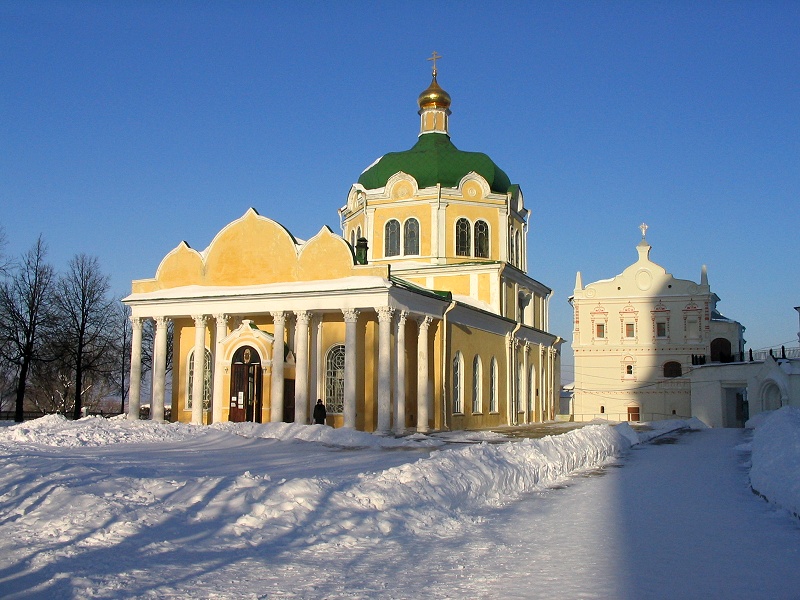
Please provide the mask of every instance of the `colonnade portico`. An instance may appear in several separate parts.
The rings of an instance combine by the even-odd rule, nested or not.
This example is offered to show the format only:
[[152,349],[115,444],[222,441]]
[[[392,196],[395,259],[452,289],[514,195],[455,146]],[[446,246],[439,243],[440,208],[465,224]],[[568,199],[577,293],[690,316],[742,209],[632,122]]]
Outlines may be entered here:
[[[344,427],[356,428],[358,412],[366,400],[358,397],[358,378],[363,375],[363,357],[359,357],[359,319],[366,317],[377,323],[377,381],[366,381],[365,385],[373,389],[377,411],[376,432],[402,434],[406,429],[407,392],[406,325],[409,315],[417,322],[417,405],[416,431],[428,432],[431,402],[429,332],[433,317],[387,306],[366,308],[346,308],[337,310],[344,323],[344,391],[342,421]],[[272,318],[273,330],[271,356],[260,356],[264,373],[270,373],[268,419],[273,422],[283,422],[286,322],[294,320],[293,328],[295,367],[295,423],[307,423],[316,390],[323,398],[325,379],[325,358],[321,338],[323,316],[334,311],[326,310],[269,311],[246,316],[260,317],[268,313]],[[225,374],[229,372],[232,341],[224,341],[236,330],[231,324],[242,320],[224,313],[194,314],[190,315],[194,325],[191,396],[191,423],[202,424],[204,415],[203,396],[207,346],[211,354],[211,390],[210,423],[223,420],[228,397],[225,387]],[[131,316],[133,330],[130,375],[129,419],[139,419],[142,367],[142,327],[145,320],[152,319],[155,323],[153,355],[151,419],[163,422],[165,413],[167,330],[170,319],[187,319],[186,315],[148,317]],[[207,330],[213,317],[215,326],[213,337]]]

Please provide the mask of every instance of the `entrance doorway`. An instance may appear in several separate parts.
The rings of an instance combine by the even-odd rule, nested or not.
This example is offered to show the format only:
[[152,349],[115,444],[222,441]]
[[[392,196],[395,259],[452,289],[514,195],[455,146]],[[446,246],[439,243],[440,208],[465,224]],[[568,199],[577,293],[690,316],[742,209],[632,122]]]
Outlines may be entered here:
[[295,419],[295,380],[291,379],[284,379],[284,386],[283,415],[283,421],[287,423],[294,423]]
[[260,359],[258,352],[250,346],[244,346],[236,351],[232,360],[229,421],[238,422],[262,422],[262,377]]
[[640,410],[638,406],[628,406],[627,409],[628,417],[628,421],[633,421],[637,422],[640,421]]

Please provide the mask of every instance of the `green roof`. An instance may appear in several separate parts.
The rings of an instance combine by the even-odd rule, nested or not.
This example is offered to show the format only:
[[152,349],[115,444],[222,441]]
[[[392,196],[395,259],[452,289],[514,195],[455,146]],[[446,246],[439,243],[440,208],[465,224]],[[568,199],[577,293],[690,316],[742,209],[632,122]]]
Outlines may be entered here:
[[463,177],[473,171],[485,178],[493,192],[506,194],[511,186],[509,178],[485,153],[459,151],[451,141],[448,135],[440,133],[427,133],[420,136],[418,142],[408,151],[388,153],[360,175],[358,182],[366,189],[375,189],[384,187],[390,177],[401,171],[414,177],[420,188],[431,187],[438,183],[445,187],[457,187]]

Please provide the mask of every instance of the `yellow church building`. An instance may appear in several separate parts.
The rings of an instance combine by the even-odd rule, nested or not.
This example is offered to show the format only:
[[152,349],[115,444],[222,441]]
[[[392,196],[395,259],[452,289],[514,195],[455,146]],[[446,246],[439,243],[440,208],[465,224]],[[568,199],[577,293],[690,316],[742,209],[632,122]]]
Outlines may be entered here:
[[[457,150],[449,137],[450,97],[438,84],[435,66],[431,85],[419,95],[420,132],[417,143],[409,150],[384,155],[360,175],[339,212],[343,236],[323,227],[311,240],[299,240],[280,224],[250,209],[239,219],[225,226],[201,253],[182,242],[161,261],[154,278],[135,280],[125,303],[131,307],[133,327],[129,418],[139,418],[141,388],[142,324],[149,319],[155,321],[151,418],[163,421],[165,402],[171,402],[171,419],[195,424],[231,421],[308,423],[316,399],[324,399],[329,425],[379,433],[485,428],[553,420],[559,393],[561,338],[547,332],[550,289],[526,274],[528,218],[521,191],[486,154]],[[166,353],[172,352],[171,399],[166,399]],[[172,348],[167,348],[169,322],[174,331]]]

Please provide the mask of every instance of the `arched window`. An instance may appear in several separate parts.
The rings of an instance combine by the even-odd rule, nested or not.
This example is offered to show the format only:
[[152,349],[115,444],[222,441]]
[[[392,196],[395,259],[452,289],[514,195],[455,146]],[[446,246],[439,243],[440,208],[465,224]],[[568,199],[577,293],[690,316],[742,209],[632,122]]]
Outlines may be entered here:
[[680,363],[675,361],[671,361],[664,364],[663,369],[663,373],[664,377],[669,378],[673,378],[682,376],[682,368]]
[[528,410],[533,411],[535,407],[535,380],[536,368],[532,365],[529,370],[528,387]]
[[355,230],[351,230],[351,235],[350,237],[351,245],[354,249],[355,248],[356,242],[356,232]]
[[515,265],[516,257],[514,249],[515,248],[514,241],[514,230],[512,225],[509,225],[509,232],[508,236],[509,244],[509,248],[510,262],[513,266],[514,263]]
[[475,222],[474,231],[474,239],[475,257],[485,258],[489,258],[490,245],[489,244],[489,229],[488,225],[485,221],[479,220]]
[[417,255],[420,253],[419,246],[420,239],[419,228],[419,222],[413,218],[409,218],[404,225],[404,255]]
[[453,413],[463,413],[463,358],[460,352],[457,352],[453,360]]
[[515,249],[516,257],[517,263],[516,261],[516,266],[520,268],[522,267],[521,241],[521,236],[519,230],[515,234]]
[[473,387],[472,410],[473,413],[478,413],[482,412],[482,362],[479,355],[475,355],[473,362]]
[[340,344],[334,346],[328,351],[325,362],[326,367],[325,374],[325,399],[326,409],[328,413],[339,414],[343,412],[344,398],[344,376],[345,354],[345,346]]
[[456,221],[456,256],[471,256],[471,245],[470,241],[471,237],[471,227],[469,222],[466,218],[461,218]]
[[387,257],[400,255],[400,225],[399,221],[393,219],[388,221],[385,226],[384,240],[385,242],[385,256]]
[[[203,409],[207,411],[210,407],[211,395],[211,386],[212,378],[211,363],[212,357],[209,350],[205,349],[203,377]],[[186,410],[191,410],[193,397],[194,371],[194,349],[192,349],[189,354],[187,359],[188,363],[188,377],[186,397]]]
[[524,412],[524,403],[523,389],[525,375],[524,370],[522,364],[518,365],[517,382],[517,412]]
[[633,375],[633,365],[629,364],[627,365],[626,366],[626,375]]
[[497,361],[493,356],[490,365],[490,388],[489,411],[492,412],[498,412],[498,368]]
[[732,348],[730,341],[724,338],[717,338],[712,341],[710,346],[711,362],[721,362],[725,363],[733,361]]
[[356,241],[362,237],[361,228],[360,226],[359,226],[356,231]]

